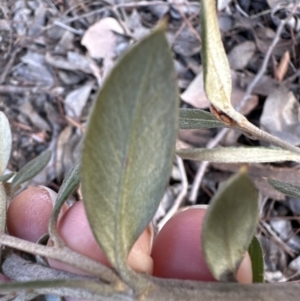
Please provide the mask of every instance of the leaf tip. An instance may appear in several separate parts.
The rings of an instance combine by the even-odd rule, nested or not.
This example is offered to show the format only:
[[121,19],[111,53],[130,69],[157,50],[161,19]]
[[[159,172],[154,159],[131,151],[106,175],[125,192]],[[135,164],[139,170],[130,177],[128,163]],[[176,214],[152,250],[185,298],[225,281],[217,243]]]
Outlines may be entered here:
[[248,166],[247,165],[243,165],[242,167],[241,165],[240,172],[240,173],[244,175],[247,174],[248,170]]
[[168,17],[165,17],[160,20],[159,21],[155,28],[156,31],[161,31],[165,32],[167,28],[168,22]]

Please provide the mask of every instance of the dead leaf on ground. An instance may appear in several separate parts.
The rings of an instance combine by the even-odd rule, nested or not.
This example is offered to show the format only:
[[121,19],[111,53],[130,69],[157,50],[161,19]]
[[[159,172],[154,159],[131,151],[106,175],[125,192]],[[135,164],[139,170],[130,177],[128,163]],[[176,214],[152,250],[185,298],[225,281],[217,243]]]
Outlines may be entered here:
[[249,63],[255,53],[256,47],[255,43],[251,41],[247,41],[237,45],[229,52],[228,57],[229,62],[231,69],[236,70],[241,70],[245,68]]
[[275,77],[279,82],[283,82],[282,81],[285,76],[287,72],[290,61],[290,56],[289,51],[286,51],[282,57],[275,71]]
[[188,87],[181,95],[182,100],[196,108],[202,109],[207,108],[209,107],[210,103],[206,96],[204,89],[203,76],[203,70],[201,67],[201,71],[198,74],[193,80]]
[[66,96],[64,104],[65,109],[66,113],[69,117],[77,119],[81,117],[82,111],[86,104],[91,92],[94,85],[94,83],[90,82],[72,91]]
[[21,62],[14,69],[13,73],[15,78],[19,78],[22,81],[29,82],[33,85],[39,85],[45,87],[51,87],[54,83],[54,79],[52,74],[50,71],[51,67],[47,66],[45,58],[43,54],[38,53],[34,51],[28,50],[25,55],[21,57]]
[[199,54],[201,48],[199,38],[196,34],[194,30],[193,32],[188,26],[185,26],[182,30],[178,32],[177,30],[173,33],[169,32],[169,30],[167,33],[168,39],[172,44],[173,42],[173,50],[178,54],[187,57]]
[[193,130],[179,130],[178,136],[179,136],[180,141],[182,141],[184,146],[191,147],[204,147],[208,142],[211,138],[212,134],[212,130],[210,129],[197,129]]
[[[262,76],[259,82],[257,83],[252,92],[255,95],[268,96],[272,91],[278,87],[278,85],[277,81],[269,76]],[[245,90],[246,90],[248,85],[252,82],[255,76],[256,75],[250,74],[236,73],[238,77],[238,83],[241,88]]]
[[43,36],[41,35],[43,27],[45,24],[47,12],[47,9],[45,4],[43,1],[39,1],[35,3],[37,6],[34,10],[34,17],[31,23],[28,31],[28,35],[38,40],[43,43]]
[[278,137],[292,144],[296,145],[300,145],[300,121],[299,123],[300,106],[298,101],[294,96],[293,92],[289,91],[287,87],[281,86],[274,90],[267,98],[265,102],[262,114],[260,118],[260,122],[261,128]]
[[[182,100],[196,108],[203,109],[209,107],[210,103],[206,96],[204,89],[203,76],[203,72],[202,67],[198,74],[190,84],[188,87],[181,95]],[[237,73],[233,70],[231,71],[232,79],[232,89],[231,102],[233,106],[237,106],[244,96],[245,92],[239,85],[239,77]],[[246,114],[250,113],[258,104],[258,97],[255,95],[251,95],[245,106],[242,108],[241,113]]]
[[73,44],[74,38],[75,37],[73,33],[69,31],[65,31],[61,38],[55,47],[55,51],[57,52],[61,52],[62,53],[70,50],[73,48]]
[[218,11],[220,11],[226,8],[232,1],[233,0],[218,0],[217,3],[217,7]]
[[116,44],[116,38],[115,33],[124,34],[124,30],[116,19],[111,17],[107,17],[102,19],[91,26],[87,29],[81,41],[81,44],[86,47],[91,57],[97,59],[107,59],[112,60],[115,56],[114,52]]
[[64,173],[70,169],[80,155],[81,135],[74,127],[69,125],[62,130],[57,140],[56,151],[56,162],[55,160],[56,173],[59,178],[63,179]]
[[[150,32],[150,29],[143,26],[140,15],[136,9],[134,9],[131,14],[128,18],[127,21],[127,25],[128,27],[131,31],[135,39],[138,40],[145,36],[146,35]],[[160,6],[150,6],[150,9],[156,9],[159,11],[161,11],[159,7]],[[167,5],[163,5],[163,7],[168,9],[168,7]]]
[[48,123],[46,122],[44,118],[41,117],[32,105],[32,104],[28,98],[21,106],[20,108],[20,112],[27,117],[34,126],[35,127],[39,130],[46,131],[51,131],[51,130]]
[[69,51],[67,54],[67,58],[60,56],[53,56],[51,53],[47,52],[45,56],[45,58],[48,64],[56,68],[71,71],[81,71],[88,74],[92,74],[91,65],[90,60],[86,57],[80,54],[73,52]]

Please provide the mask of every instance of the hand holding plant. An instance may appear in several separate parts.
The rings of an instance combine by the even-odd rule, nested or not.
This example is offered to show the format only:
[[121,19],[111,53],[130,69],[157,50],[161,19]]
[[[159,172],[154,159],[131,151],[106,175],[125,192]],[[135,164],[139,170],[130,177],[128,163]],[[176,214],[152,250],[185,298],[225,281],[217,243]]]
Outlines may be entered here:
[[[53,270],[37,264],[32,265],[9,250],[4,250],[2,271],[13,280],[20,282],[0,284],[0,293],[6,294],[5,299],[17,297],[29,300],[41,294],[53,294],[83,299],[102,300],[175,300],[266,301],[282,300],[291,301],[299,296],[300,287],[291,285],[241,285],[235,282],[249,283],[252,279],[249,259],[246,253],[253,240],[258,219],[258,197],[254,185],[244,169],[222,184],[204,215],[203,209],[190,209],[179,213],[170,220],[156,237],[152,248],[151,235],[147,228],[162,198],[167,185],[174,158],[179,112],[178,94],[172,57],[165,35],[165,24],[160,24],[150,35],[135,45],[119,61],[106,80],[94,104],[86,130],[81,158],[65,178],[57,196],[53,200],[49,193],[36,188],[21,193],[9,204],[7,225],[9,232],[19,238],[9,236],[5,231],[6,219],[6,202],[13,198],[21,185],[48,163],[51,153],[45,153],[22,169],[15,175],[1,175],[0,191],[1,225],[0,242],[2,246],[46,257],[52,267],[74,272],[78,275]],[[230,101],[231,86],[230,72],[218,30],[214,1],[203,0],[201,14],[205,89],[216,117],[206,112],[181,112],[180,124],[191,128],[195,125],[232,127],[286,149],[258,148],[228,148],[181,150],[176,152],[183,157],[218,162],[237,162],[243,162],[263,162],[289,160],[299,161],[299,149],[258,129],[232,107]],[[68,209],[64,205],[65,199],[82,182],[83,201]],[[5,145],[0,148],[0,173],[4,172],[10,154],[10,146]],[[0,114],[2,140],[9,141],[9,127],[4,115]],[[33,241],[46,232],[50,235],[49,246],[38,245],[20,238]],[[259,282],[263,282],[262,269],[252,274],[259,277]],[[22,270],[13,264],[22,261]],[[215,279],[224,283],[207,283]],[[155,277],[150,276],[152,270]]]
[[[179,213],[172,218],[159,233],[153,242],[153,233],[148,227],[142,234],[134,245],[129,255],[128,264],[139,273],[146,273],[163,278],[186,279],[204,281],[216,281],[211,274],[206,264],[202,254],[198,249],[200,242],[199,232],[201,232],[202,224],[206,209],[200,208],[190,208]],[[8,210],[8,230],[11,235],[34,242],[43,235],[47,233],[48,222],[53,208],[53,202],[57,196],[55,192],[43,187],[29,187],[14,198]],[[87,219],[82,200],[78,202],[68,209],[64,206],[58,225],[58,233],[68,247],[75,251],[107,266],[111,266],[94,238]],[[240,283],[252,283],[251,263],[247,254],[238,272],[238,279]],[[85,272],[58,261],[49,260],[49,265],[54,268],[80,274]]]

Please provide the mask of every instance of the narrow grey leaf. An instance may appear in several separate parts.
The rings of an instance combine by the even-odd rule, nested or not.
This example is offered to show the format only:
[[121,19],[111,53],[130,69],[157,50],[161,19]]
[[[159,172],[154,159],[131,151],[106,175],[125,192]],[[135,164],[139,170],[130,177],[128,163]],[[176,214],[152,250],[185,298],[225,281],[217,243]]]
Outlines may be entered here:
[[298,185],[293,184],[277,180],[271,178],[267,178],[268,183],[274,188],[279,191],[289,196],[300,199],[300,186]]
[[10,173],[3,175],[0,176],[0,182],[6,182],[10,179],[15,175],[14,171],[13,173]]
[[6,193],[5,189],[2,182],[1,184],[0,182],[0,232],[3,233],[4,233],[6,225],[6,216],[7,204]]
[[80,168],[80,161],[77,161],[72,167],[64,179],[62,184],[58,192],[57,198],[50,218],[49,223],[49,233],[53,233],[52,229],[56,228],[57,217],[58,217],[61,208],[66,200],[69,196],[78,186],[80,182],[80,174],[79,176]]
[[47,166],[48,162],[50,161],[51,155],[51,151],[49,150],[30,161],[26,164],[19,170],[15,176],[12,181],[12,186],[15,187],[31,179]]
[[203,110],[197,109],[180,109],[180,126],[179,124],[180,129],[190,129],[209,128],[224,127],[224,124],[223,124],[215,118],[213,114],[210,113]]
[[0,142],[1,140],[0,147],[0,175],[3,174],[10,158],[12,141],[11,132],[9,122],[5,114],[1,111],[0,112]]
[[206,161],[220,163],[257,163],[272,162],[293,161],[300,162],[300,158],[299,154],[286,150],[280,149],[260,147],[218,147],[220,148],[208,149],[203,148],[185,149],[180,149],[176,151],[176,154],[185,159],[201,161]]

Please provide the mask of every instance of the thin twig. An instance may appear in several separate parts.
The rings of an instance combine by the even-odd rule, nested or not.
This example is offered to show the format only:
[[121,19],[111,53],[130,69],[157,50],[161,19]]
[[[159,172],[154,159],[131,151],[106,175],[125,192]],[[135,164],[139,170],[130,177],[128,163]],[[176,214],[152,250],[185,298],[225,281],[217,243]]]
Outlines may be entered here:
[[23,48],[19,47],[15,49],[12,53],[10,59],[6,65],[4,70],[3,70],[1,75],[0,78],[0,85],[4,83],[7,75],[11,68],[15,60],[16,56],[21,50]]
[[[192,189],[191,190],[189,199],[190,203],[195,204],[197,199],[198,191],[206,171],[209,165],[209,161],[202,161],[199,166],[192,185]],[[231,130],[227,128],[223,128],[214,138],[210,140],[206,147],[207,149],[211,149],[218,145],[219,143],[225,136],[225,135]]]
[[[99,279],[95,277],[75,274],[68,272],[60,270],[53,269],[39,264],[35,264],[31,262],[26,261],[16,254],[10,251],[4,254],[4,260],[2,264],[2,270],[3,274],[7,276],[10,279],[14,281],[20,281],[22,282],[27,281],[31,281],[39,279],[39,280],[68,279],[83,279],[88,280],[86,279],[93,280],[99,282]],[[19,268],[22,266],[22,269]]]
[[167,213],[163,218],[158,224],[158,229],[160,232],[160,230],[165,224],[177,211],[181,205],[187,193],[188,187],[188,182],[186,172],[183,164],[183,160],[178,156],[176,156],[177,162],[179,169],[181,177],[182,183],[181,182],[182,187],[181,190],[174,203]]
[[[143,7],[161,5],[169,6],[171,4],[170,3],[163,1],[150,1],[152,2],[146,1],[139,1],[135,2],[122,2],[118,4],[110,6],[111,7],[104,7],[90,11],[90,12],[82,14],[72,18],[67,19],[61,23],[67,24],[76,21],[81,20],[79,19],[90,17],[96,14],[101,13],[108,9],[112,9],[112,10],[120,8],[130,8]],[[190,7],[191,6],[195,6],[199,7],[199,3],[197,2],[189,2]],[[43,30],[47,30],[54,26],[54,24],[45,27]]]
[[199,34],[195,28],[193,26],[190,21],[185,15],[182,10],[180,6],[181,6],[180,3],[177,2],[177,0],[175,0],[175,5],[178,10],[179,13],[183,19],[184,23],[191,31],[201,43],[201,38]]
[[116,274],[109,268],[83,255],[77,253],[73,251],[66,247],[59,248],[54,246],[55,247],[49,247],[37,244],[4,234],[0,234],[0,244],[19,250],[33,254],[42,256],[58,260],[65,263],[70,264],[77,268],[84,270],[92,275],[99,277],[103,281],[109,283],[116,283],[121,281]]
[[274,241],[282,247],[282,249],[292,257],[295,257],[295,254],[293,250],[284,242],[282,240],[279,235],[278,236],[275,232],[267,222],[261,221],[260,221],[259,225],[269,233]]
[[20,94],[29,93],[44,93],[44,91],[40,88],[35,86],[29,87],[24,87],[9,85],[0,85],[0,93]]
[[55,25],[75,34],[81,36],[85,33],[84,32],[82,29],[76,29],[65,24],[64,23],[57,20],[56,20],[52,23]]
[[246,92],[240,103],[237,105],[236,110],[239,111],[246,105],[246,103],[250,97],[253,90],[257,84],[258,84],[262,77],[265,73],[271,56],[280,38],[280,36],[283,30],[286,23],[285,21],[282,21],[277,29],[275,36],[271,44],[268,49],[263,61],[262,65],[259,71],[248,86],[246,90]]

